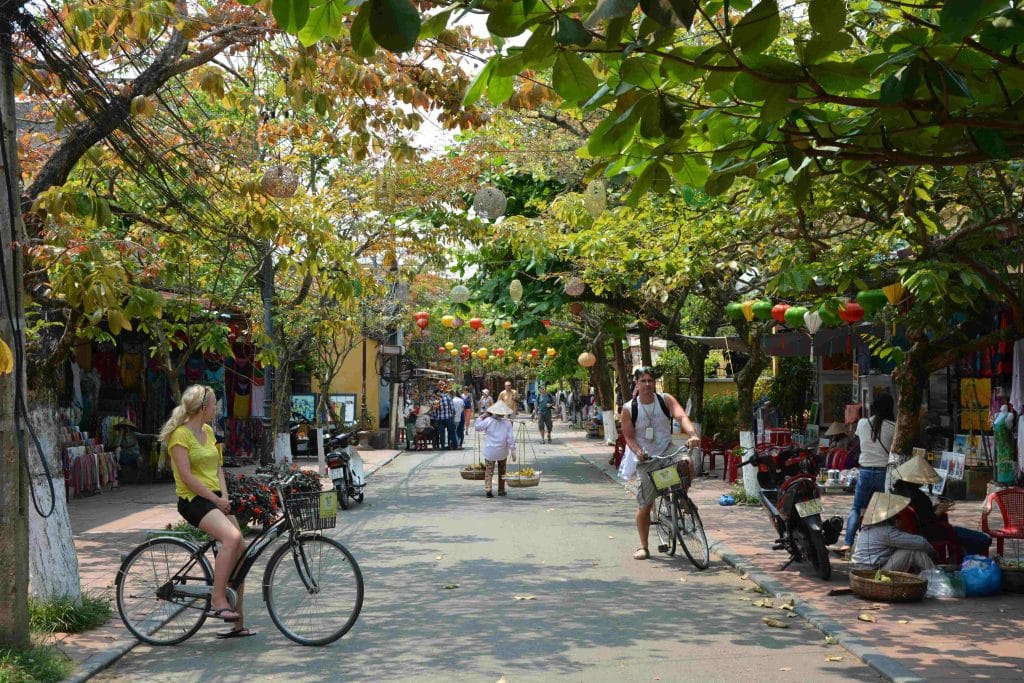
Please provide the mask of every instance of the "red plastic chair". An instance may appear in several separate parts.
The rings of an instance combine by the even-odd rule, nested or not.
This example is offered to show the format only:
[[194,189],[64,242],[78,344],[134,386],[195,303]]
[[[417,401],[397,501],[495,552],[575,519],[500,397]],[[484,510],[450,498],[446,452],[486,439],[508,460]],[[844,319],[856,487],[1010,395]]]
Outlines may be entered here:
[[[996,539],[998,555],[1003,555],[1005,538],[1024,539],[1024,488],[1012,487],[994,492],[987,497],[983,508],[981,520],[981,530]],[[994,503],[1002,516],[1002,527],[993,529],[989,528],[988,519]]]
[[[962,546],[956,538],[955,531],[949,523],[946,515],[941,515],[940,520],[947,531],[947,539],[933,539],[929,541],[935,551],[935,560],[937,564],[950,565],[958,565],[963,561],[964,553]],[[916,534],[920,533],[917,523],[916,513],[913,506],[909,506],[900,513],[897,526],[906,532]]]
[[702,466],[705,459],[709,461],[709,473],[715,470],[716,457],[721,457],[724,465],[726,454],[724,446],[718,442],[719,435],[715,434],[713,437],[701,436],[701,458]]

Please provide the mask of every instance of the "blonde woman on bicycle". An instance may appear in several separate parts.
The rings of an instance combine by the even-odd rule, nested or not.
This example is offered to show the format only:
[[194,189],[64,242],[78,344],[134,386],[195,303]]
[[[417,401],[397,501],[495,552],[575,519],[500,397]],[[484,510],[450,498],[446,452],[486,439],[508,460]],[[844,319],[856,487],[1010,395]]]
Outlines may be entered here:
[[[683,408],[672,395],[666,393],[656,394],[656,371],[650,367],[643,367],[635,370],[637,396],[623,406],[621,417],[621,430],[627,446],[636,454],[638,483],[636,524],[640,539],[640,546],[633,555],[634,559],[644,560],[649,558],[648,540],[651,508],[658,494],[648,474],[652,469],[665,465],[652,461],[652,457],[662,456],[673,449],[672,434],[672,420],[676,419],[689,437],[687,445],[692,447],[700,444],[696,430]],[[690,462],[691,477],[694,465]]]
[[193,385],[185,390],[180,403],[160,431],[160,440],[166,444],[171,460],[178,500],[178,511],[186,521],[210,535],[218,543],[209,616],[233,623],[233,628],[217,635],[222,638],[253,635],[242,623],[242,593],[239,589],[236,608],[232,609],[226,594],[227,583],[243,548],[242,538],[237,521],[230,513],[231,506],[228,499],[221,453],[217,446],[213,430],[209,424],[217,416],[217,397],[212,387]]

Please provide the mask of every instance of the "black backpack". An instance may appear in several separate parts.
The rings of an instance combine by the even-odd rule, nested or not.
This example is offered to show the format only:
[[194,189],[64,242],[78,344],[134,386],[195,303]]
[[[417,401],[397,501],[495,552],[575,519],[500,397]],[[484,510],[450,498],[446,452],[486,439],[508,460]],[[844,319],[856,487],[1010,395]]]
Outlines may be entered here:
[[[634,397],[630,403],[630,410],[631,420],[635,428],[638,415],[638,397]],[[657,401],[666,417],[672,419],[670,412],[662,394],[656,392],[655,394]]]

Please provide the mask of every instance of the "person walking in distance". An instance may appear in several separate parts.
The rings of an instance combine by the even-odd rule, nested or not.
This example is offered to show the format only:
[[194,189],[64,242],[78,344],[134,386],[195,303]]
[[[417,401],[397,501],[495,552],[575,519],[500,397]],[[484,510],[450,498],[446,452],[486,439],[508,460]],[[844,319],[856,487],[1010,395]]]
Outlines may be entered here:
[[544,443],[546,437],[548,443],[551,443],[551,436],[553,416],[553,397],[549,394],[546,386],[540,385],[539,394],[536,401],[536,409],[535,411],[541,437],[541,443]]
[[484,388],[481,393],[481,396],[478,402],[478,411],[482,413],[487,411],[494,403],[494,400],[490,393],[489,389]]
[[512,414],[512,410],[499,400],[485,412],[482,412],[475,425],[475,429],[484,434],[484,441],[482,445],[482,455],[486,463],[485,486],[485,496],[492,499],[492,480],[496,464],[498,471],[498,496],[506,496],[504,476],[509,455],[514,463],[516,456],[513,423],[507,418]]
[[[656,371],[650,367],[642,367],[636,370],[637,396],[625,404],[621,413],[622,433],[626,443],[636,456],[639,485],[637,500],[636,524],[640,540],[640,546],[633,555],[634,559],[640,560],[649,559],[648,541],[651,508],[658,494],[648,475],[650,471],[667,463],[652,460],[652,456],[659,457],[673,449],[672,434],[672,420],[676,420],[688,437],[687,445],[691,447],[699,445],[700,441],[695,428],[684,409],[672,395],[666,393],[660,394],[656,392]],[[689,463],[691,478],[693,474],[693,464]]]
[[222,638],[250,636],[254,633],[244,627],[242,611],[242,589],[238,591],[236,607],[232,609],[227,597],[226,588],[231,573],[243,549],[242,537],[237,520],[231,514],[231,504],[225,494],[227,490],[221,454],[217,446],[213,430],[209,424],[217,415],[217,400],[213,388],[193,384],[184,391],[180,402],[160,431],[159,438],[166,446],[170,455],[178,500],[178,511],[185,520],[216,539],[218,550],[215,561],[213,588],[208,616],[233,623],[234,627],[217,635]]
[[504,384],[504,390],[500,392],[497,401],[503,403],[512,410],[513,416],[518,413],[519,406],[518,403],[518,392],[514,389],[511,381],[506,381]]
[[455,443],[451,447],[457,449],[461,449],[463,445],[465,431],[465,405],[462,397],[453,388],[450,393],[454,413],[453,420],[455,427],[454,439]]

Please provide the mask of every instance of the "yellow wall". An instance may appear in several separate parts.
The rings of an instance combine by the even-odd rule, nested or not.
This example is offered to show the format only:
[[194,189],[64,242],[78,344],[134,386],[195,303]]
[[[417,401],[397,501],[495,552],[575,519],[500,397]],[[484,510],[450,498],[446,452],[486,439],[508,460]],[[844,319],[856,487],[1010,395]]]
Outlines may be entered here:
[[[347,355],[340,371],[333,379],[330,385],[330,393],[349,394],[356,394],[356,420],[360,415],[361,406],[362,364],[362,342],[354,348]],[[376,355],[378,343],[369,338],[366,342],[366,360],[367,410],[372,415],[374,425],[378,425],[378,401],[381,388],[376,369]],[[319,386],[314,380],[313,387],[314,392],[319,392]]]
[[[704,394],[705,398],[724,396],[737,396],[737,391],[735,382],[730,378],[722,380],[705,379],[704,388]],[[688,381],[683,380],[683,384],[688,386]],[[685,404],[685,397],[683,401]]]

